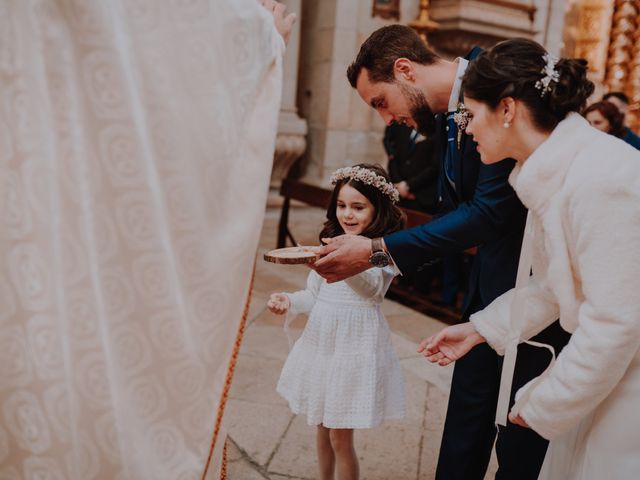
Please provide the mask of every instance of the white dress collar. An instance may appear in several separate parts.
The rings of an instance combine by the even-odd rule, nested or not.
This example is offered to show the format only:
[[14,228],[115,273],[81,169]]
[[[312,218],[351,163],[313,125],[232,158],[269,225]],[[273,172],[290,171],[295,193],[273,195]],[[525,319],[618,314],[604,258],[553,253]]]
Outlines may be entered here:
[[458,66],[455,79],[452,90],[448,105],[448,111],[453,112],[457,110],[458,104],[460,100],[460,93],[462,78],[464,74],[469,63],[469,61],[460,57],[455,60],[458,62]]

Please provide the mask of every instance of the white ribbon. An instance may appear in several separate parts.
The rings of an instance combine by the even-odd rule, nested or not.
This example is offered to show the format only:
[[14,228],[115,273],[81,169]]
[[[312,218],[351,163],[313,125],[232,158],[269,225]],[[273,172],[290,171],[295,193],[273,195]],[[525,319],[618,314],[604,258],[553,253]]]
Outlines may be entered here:
[[[522,319],[526,306],[519,291],[527,285],[529,281],[532,265],[534,233],[532,217],[530,211],[527,216],[519,262],[514,293],[510,311],[510,331],[512,335],[507,344],[504,355],[496,414],[496,424],[506,426],[509,410],[509,406],[518,348],[522,331]],[[552,355],[552,359],[544,372],[534,380],[527,385],[526,389],[518,398],[513,408],[513,412],[517,414],[528,399],[532,390],[544,377],[555,362],[555,350],[549,345],[533,341],[525,341],[530,345],[549,349]]]

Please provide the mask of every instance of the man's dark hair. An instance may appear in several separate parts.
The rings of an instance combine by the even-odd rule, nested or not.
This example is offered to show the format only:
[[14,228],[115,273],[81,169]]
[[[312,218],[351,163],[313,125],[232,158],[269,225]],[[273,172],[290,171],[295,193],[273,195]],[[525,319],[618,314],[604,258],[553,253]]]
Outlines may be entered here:
[[367,69],[370,82],[392,82],[394,78],[394,63],[399,58],[406,58],[410,61],[424,65],[434,64],[439,58],[434,52],[430,50],[420,36],[410,27],[397,24],[383,27],[373,32],[361,46],[360,50],[355,60],[347,69],[347,77],[352,87],[356,88],[357,79],[363,68]]
[[624,103],[628,105],[629,103],[629,99],[627,95],[626,95],[622,92],[616,91],[612,91],[614,92],[609,92],[604,95],[603,96],[601,100],[606,101],[611,98],[614,97],[618,99]]

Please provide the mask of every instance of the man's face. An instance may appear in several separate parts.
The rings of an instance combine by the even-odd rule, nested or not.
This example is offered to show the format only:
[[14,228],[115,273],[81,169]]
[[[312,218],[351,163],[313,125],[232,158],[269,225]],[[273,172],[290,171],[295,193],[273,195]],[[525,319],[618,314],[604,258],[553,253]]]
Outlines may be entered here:
[[370,82],[367,70],[363,68],[357,80],[356,89],[363,100],[377,111],[386,124],[399,123],[407,125],[417,130],[426,137],[432,134],[435,126],[434,115],[423,92],[413,85],[398,79],[393,82]]

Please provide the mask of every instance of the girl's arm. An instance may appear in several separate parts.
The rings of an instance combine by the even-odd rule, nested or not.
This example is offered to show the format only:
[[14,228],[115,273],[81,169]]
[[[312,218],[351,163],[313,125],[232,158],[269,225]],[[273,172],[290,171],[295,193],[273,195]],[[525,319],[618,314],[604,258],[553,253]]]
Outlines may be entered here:
[[291,293],[285,293],[290,301],[290,306],[289,313],[295,315],[310,312],[315,303],[320,286],[323,280],[315,271],[311,270],[307,279],[307,289]]
[[387,291],[392,280],[396,274],[391,267],[378,268],[374,267],[344,280],[358,295],[364,298],[373,298],[382,300]]

